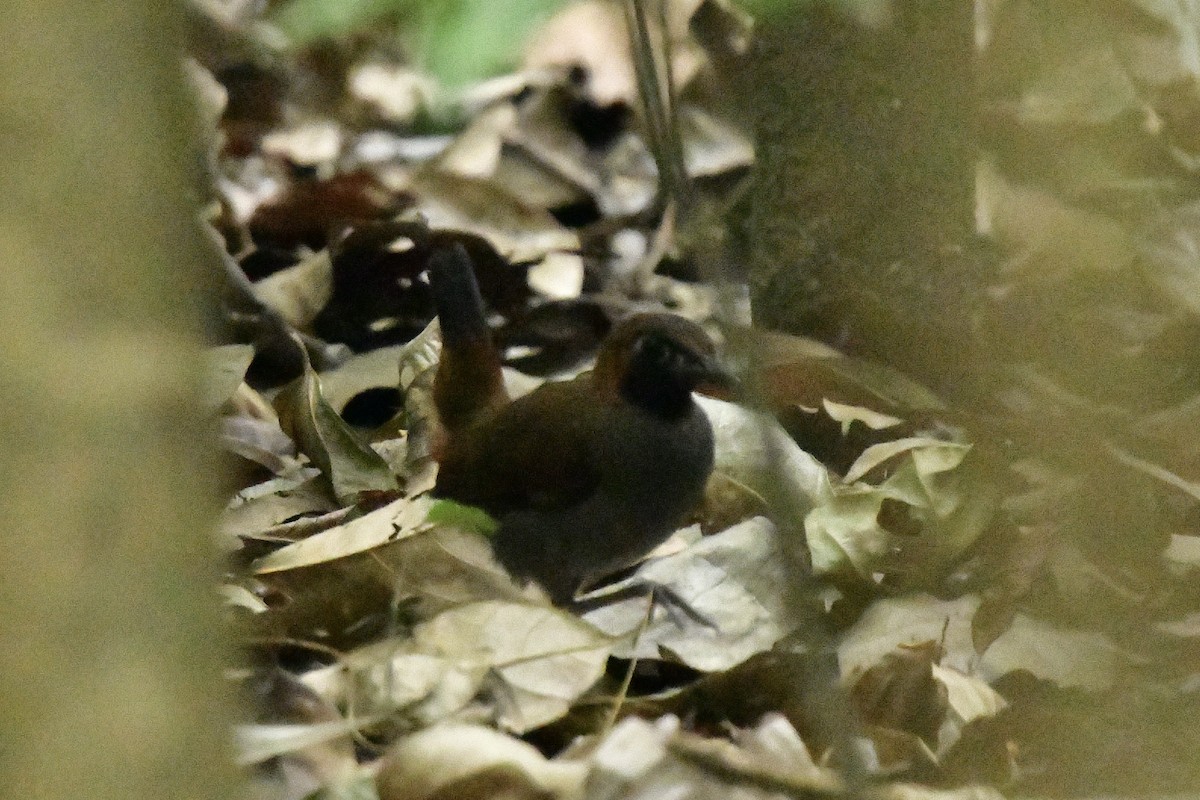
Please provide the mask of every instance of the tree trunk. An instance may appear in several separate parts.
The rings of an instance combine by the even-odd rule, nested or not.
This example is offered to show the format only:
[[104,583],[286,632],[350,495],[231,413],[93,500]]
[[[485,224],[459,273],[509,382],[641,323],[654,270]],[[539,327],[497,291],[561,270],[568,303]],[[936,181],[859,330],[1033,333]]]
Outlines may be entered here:
[[0,181],[0,262],[5,270],[0,298],[0,423],[6,451],[0,465],[6,552],[0,564],[0,684],[5,715],[0,730],[0,785],[5,796],[59,800],[229,798],[232,786],[220,668],[222,653],[209,532],[214,505],[202,420],[196,409],[198,276],[204,255],[187,200],[186,169],[193,115],[183,91],[176,4],[151,0],[110,4],[41,0],[13,0],[0,16],[4,45],[0,50],[0,141],[5,162]]
[[823,3],[806,4],[763,24],[745,76],[749,111],[758,118],[757,159],[748,220],[753,307],[757,325],[823,338],[849,353],[875,359],[907,371],[939,388],[945,383],[956,386],[970,358],[970,318],[986,273],[975,243],[973,210],[976,148],[974,137],[974,24],[972,4],[961,0],[899,0],[887,25],[867,26]]

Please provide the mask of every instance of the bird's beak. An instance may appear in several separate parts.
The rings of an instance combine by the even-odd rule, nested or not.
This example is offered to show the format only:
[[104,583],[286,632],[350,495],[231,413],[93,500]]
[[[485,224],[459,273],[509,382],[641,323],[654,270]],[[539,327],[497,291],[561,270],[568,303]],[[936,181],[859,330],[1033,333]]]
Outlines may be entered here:
[[706,356],[700,360],[696,366],[695,376],[697,380],[696,391],[707,396],[725,400],[734,400],[741,392],[741,383],[716,357]]

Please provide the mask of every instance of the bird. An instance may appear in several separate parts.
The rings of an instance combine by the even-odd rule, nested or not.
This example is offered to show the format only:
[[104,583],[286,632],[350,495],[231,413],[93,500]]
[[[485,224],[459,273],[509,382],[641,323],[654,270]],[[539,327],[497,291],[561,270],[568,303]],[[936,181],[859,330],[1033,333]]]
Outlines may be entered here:
[[618,322],[600,345],[593,369],[570,380],[545,383],[527,395],[512,400],[503,386],[501,355],[492,341],[470,259],[457,244],[430,257],[430,285],[442,333],[442,352],[432,388],[438,420],[432,453],[439,466],[433,495],[484,509],[498,522],[491,544],[497,561],[519,580],[537,582],[555,605],[573,605],[579,590],[638,561],[664,541],[701,500],[715,461],[712,425],[691,394],[702,385],[728,386],[731,379],[718,360],[714,343],[698,324],[667,313],[638,313]]

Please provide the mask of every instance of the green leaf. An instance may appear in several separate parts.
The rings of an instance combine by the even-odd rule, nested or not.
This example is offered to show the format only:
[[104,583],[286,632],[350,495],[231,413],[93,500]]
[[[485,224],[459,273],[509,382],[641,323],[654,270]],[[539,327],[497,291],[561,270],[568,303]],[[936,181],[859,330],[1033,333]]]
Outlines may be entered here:
[[295,43],[304,44],[320,39],[338,37],[365,26],[388,14],[393,14],[410,8],[413,4],[412,0],[291,0],[280,6],[272,16],[272,21]]
[[489,537],[494,534],[498,526],[497,521],[483,510],[474,506],[464,505],[451,500],[441,499],[434,502],[427,515],[426,521],[433,524],[452,526],[475,532]]
[[304,373],[300,380],[280,394],[276,401],[280,414],[281,425],[296,443],[299,450],[307,456],[329,481],[338,501],[346,505],[354,504],[363,491],[397,492],[399,488],[396,477],[384,459],[362,441],[323,397],[320,378],[313,369],[306,353],[301,345],[304,356]]
[[508,0],[500,4],[491,0],[440,0],[422,4],[421,38],[416,48],[425,67],[448,86],[462,86],[505,71],[518,63],[521,49],[529,33],[563,5],[563,0]]
[[405,32],[419,63],[448,86],[458,87],[501,73],[516,66],[527,35],[564,4],[564,0],[508,0],[500,4],[489,0],[290,0],[273,14],[272,21],[294,42],[302,45],[319,39],[339,37],[388,17],[398,17],[406,24]]

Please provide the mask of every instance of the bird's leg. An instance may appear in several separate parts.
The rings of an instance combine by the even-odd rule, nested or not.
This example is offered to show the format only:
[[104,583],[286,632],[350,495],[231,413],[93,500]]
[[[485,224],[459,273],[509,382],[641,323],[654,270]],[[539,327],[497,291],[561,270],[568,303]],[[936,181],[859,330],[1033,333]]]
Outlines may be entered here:
[[716,631],[720,630],[717,625],[669,586],[655,581],[638,578],[619,588],[572,601],[569,608],[580,614],[614,603],[629,599],[650,596],[654,604],[660,606],[665,610],[677,627],[686,628],[683,618],[690,620],[694,623]]

